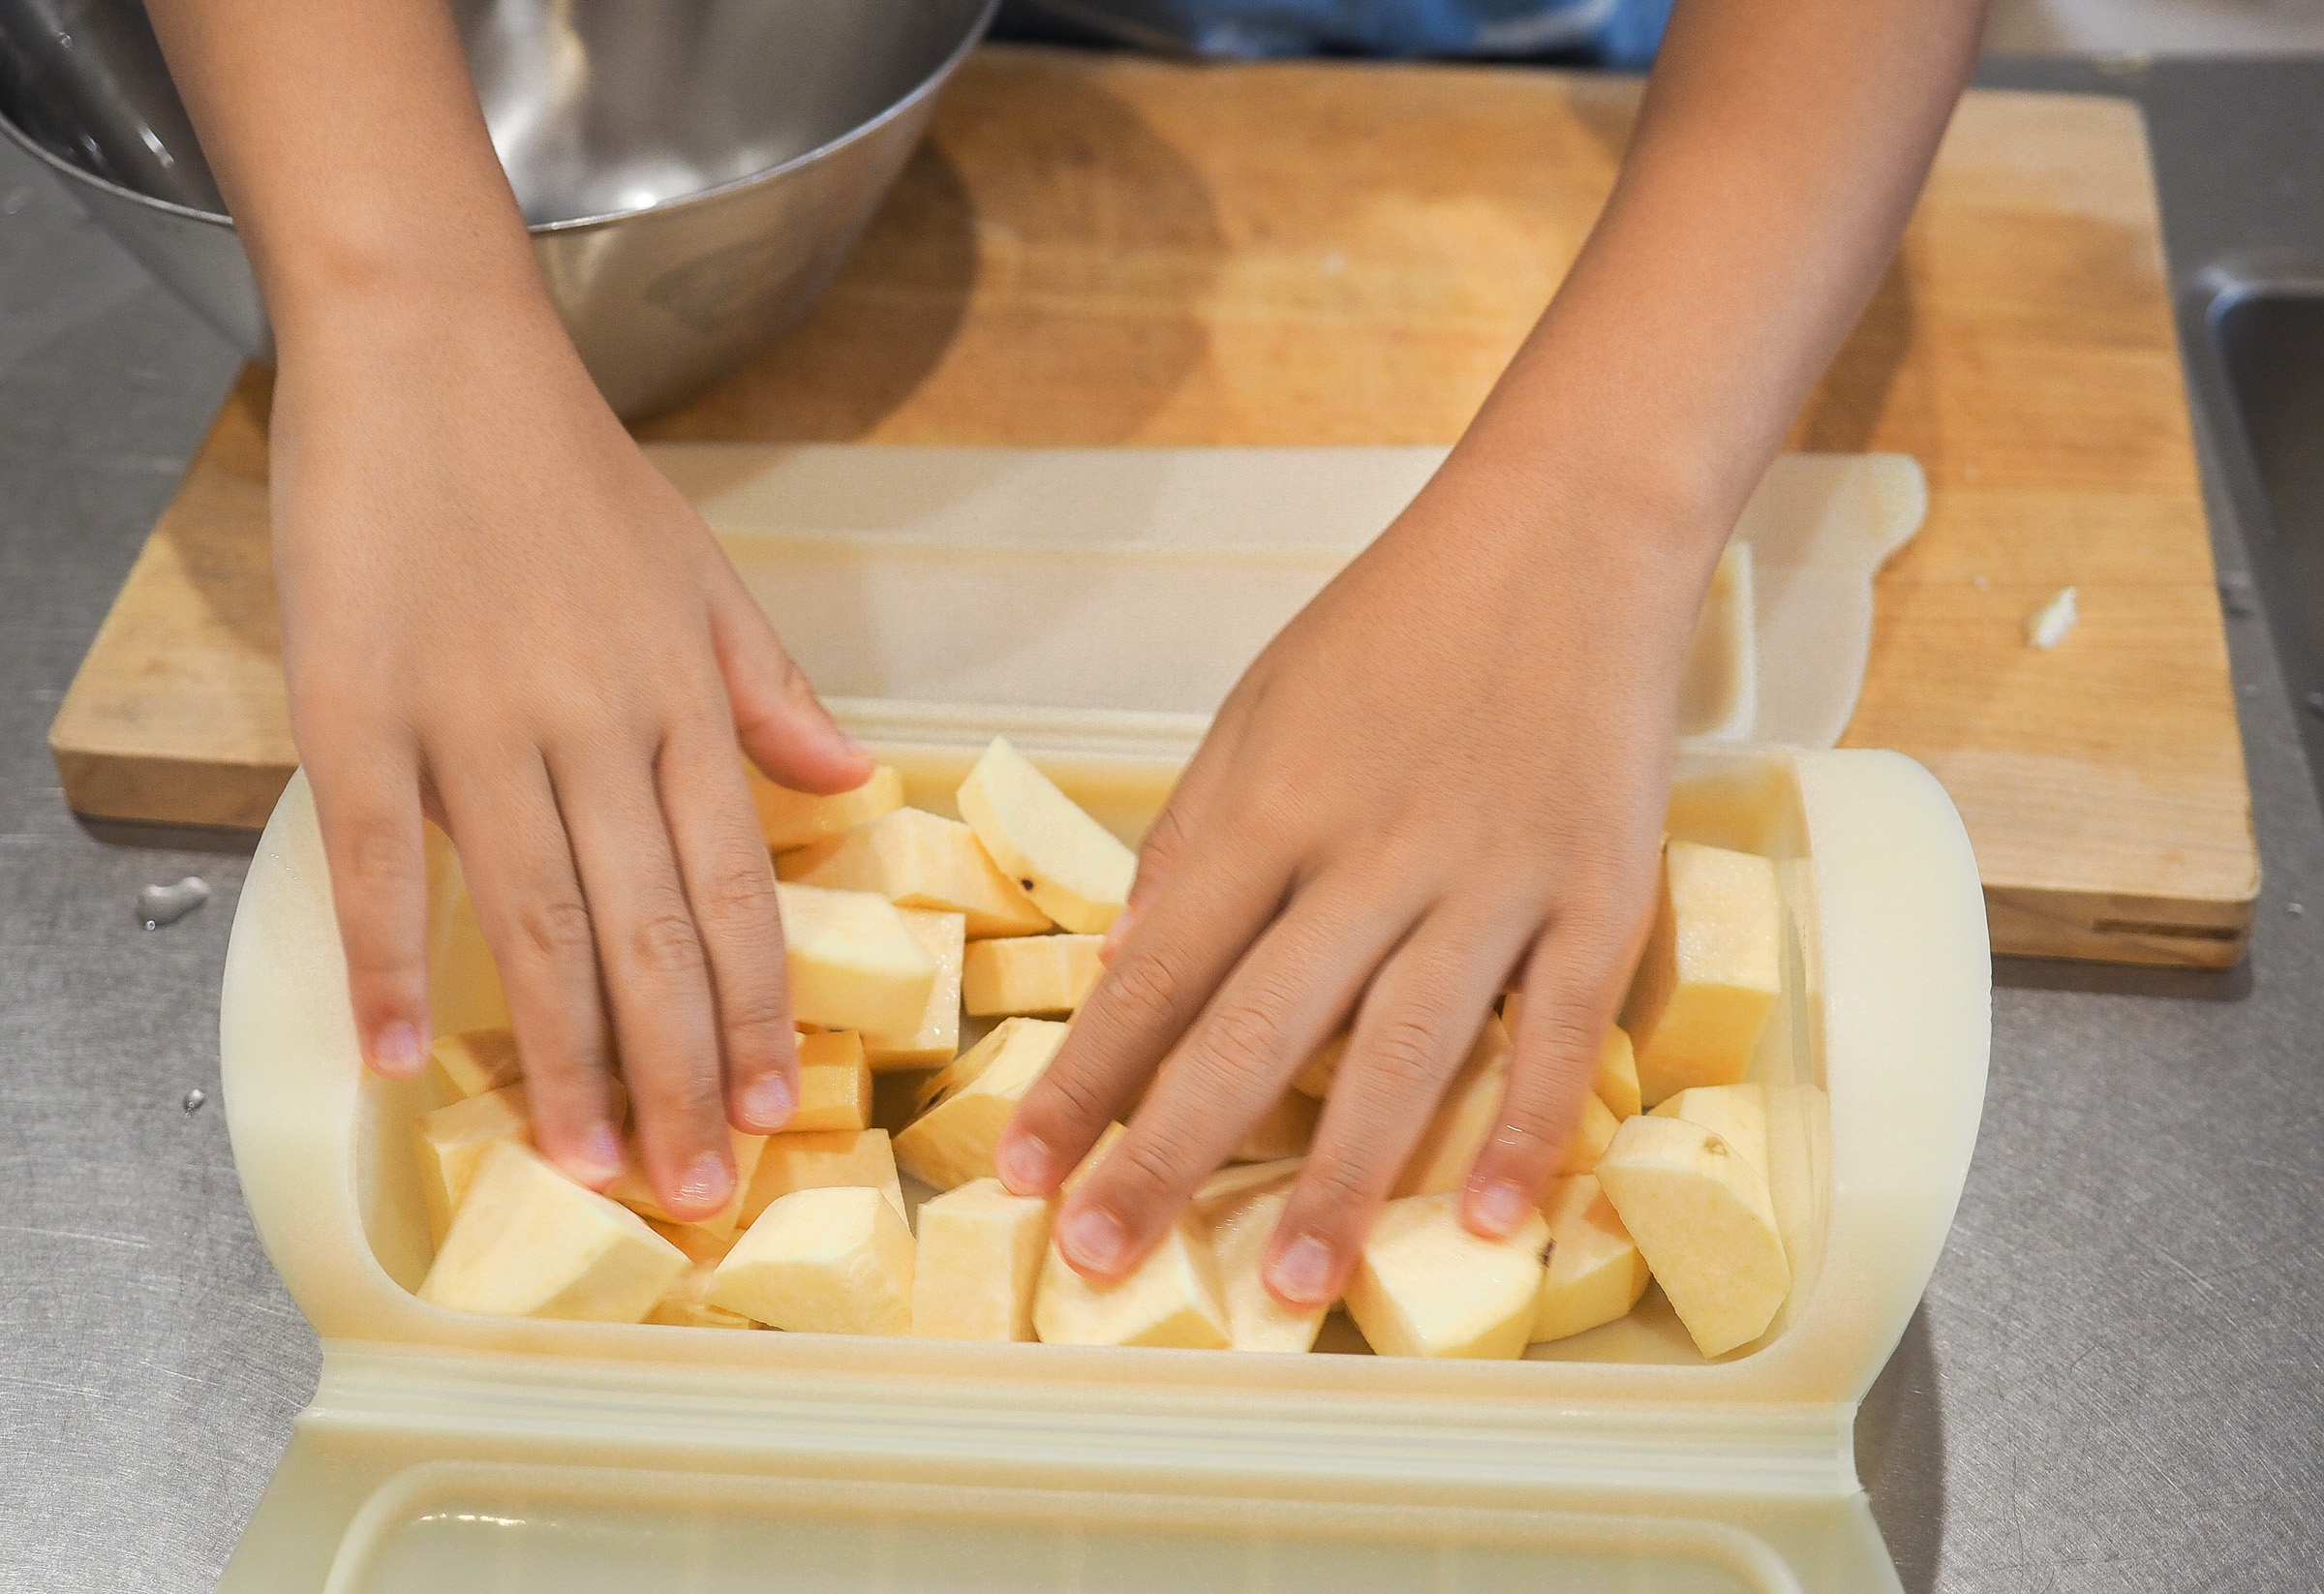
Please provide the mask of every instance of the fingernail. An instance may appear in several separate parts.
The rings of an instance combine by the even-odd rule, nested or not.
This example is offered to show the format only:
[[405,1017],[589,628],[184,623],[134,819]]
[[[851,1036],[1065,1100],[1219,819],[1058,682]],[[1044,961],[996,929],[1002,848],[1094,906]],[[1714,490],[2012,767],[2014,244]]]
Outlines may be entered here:
[[1058,1244],[1068,1260],[1078,1268],[1109,1274],[1118,1266],[1127,1244],[1127,1236],[1120,1222],[1109,1212],[1099,1209],[1086,1209],[1067,1219],[1059,1234]]
[[621,1173],[625,1160],[620,1137],[612,1125],[600,1122],[586,1133],[578,1155],[588,1175],[585,1182],[599,1184],[608,1182]]
[[743,1102],[744,1115],[762,1132],[774,1132],[789,1121],[795,1110],[795,1096],[789,1081],[780,1073],[770,1073],[761,1077],[746,1090]]
[[1494,1238],[1505,1237],[1516,1228],[1533,1205],[1526,1193],[1519,1185],[1504,1180],[1488,1185],[1475,1195],[1470,1204],[1472,1215]]
[[716,1151],[706,1151],[697,1156],[689,1166],[676,1192],[682,1204],[715,1210],[722,1209],[731,1197],[734,1180],[726,1157]]
[[1028,1134],[1020,1136],[1005,1143],[996,1154],[996,1170],[1002,1181],[1014,1194],[1024,1195],[1040,1193],[1046,1188],[1050,1163],[1049,1148],[1039,1138]]
[[833,728],[842,748],[858,757],[869,760],[871,755],[868,750],[854,737],[835,721]]
[[390,1079],[407,1079],[415,1074],[421,1066],[423,1056],[416,1030],[409,1024],[398,1020],[382,1027],[375,1034],[370,1062],[375,1071]]
[[1268,1278],[1274,1292],[1288,1301],[1308,1304],[1322,1303],[1328,1299],[1333,1268],[1332,1254],[1324,1242],[1312,1236],[1302,1236],[1277,1260]]

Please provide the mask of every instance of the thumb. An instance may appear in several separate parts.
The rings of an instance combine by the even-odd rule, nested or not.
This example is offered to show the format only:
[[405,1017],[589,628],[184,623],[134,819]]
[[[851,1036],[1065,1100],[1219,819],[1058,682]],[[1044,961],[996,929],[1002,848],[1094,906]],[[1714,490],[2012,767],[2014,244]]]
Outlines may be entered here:
[[767,778],[785,787],[817,796],[853,790],[871,778],[874,762],[829,716],[804,672],[787,654],[765,616],[730,568],[722,568],[708,597],[714,645],[726,688],[738,740],[746,754]]

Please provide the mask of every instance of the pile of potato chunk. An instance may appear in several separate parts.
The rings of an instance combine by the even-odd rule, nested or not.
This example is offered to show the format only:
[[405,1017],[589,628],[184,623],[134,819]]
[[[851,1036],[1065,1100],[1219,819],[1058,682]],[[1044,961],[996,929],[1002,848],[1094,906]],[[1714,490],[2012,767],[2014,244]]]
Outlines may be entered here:
[[[802,1106],[784,1133],[733,1137],[741,1193],[712,1220],[674,1222],[633,1166],[600,1196],[569,1180],[533,1151],[515,1044],[506,1029],[445,1035],[434,1057],[460,1097],[415,1125],[436,1257],[419,1294],[452,1309],[568,1319],[965,1339],[1301,1352],[1313,1348],[1327,1312],[1287,1308],[1261,1282],[1261,1266],[1345,1045],[1326,1046],[1132,1275],[1101,1286],[1066,1267],[1049,1239],[1055,1202],[1012,1195],[994,1179],[994,1147],[1017,1104],[1049,1065],[1099,973],[1098,943],[1126,903],[1134,855],[1003,740],[994,741],[958,791],[960,821],[903,806],[900,776],[884,766],[858,791],[823,799],[758,785],[761,824],[775,856],[799,1038]],[[1763,1334],[1788,1293],[1791,1277],[1770,1196],[1766,1092],[1743,1078],[1780,987],[1780,896],[1768,859],[1674,840],[1667,843],[1656,925],[1557,1180],[1537,1215],[1505,1241],[1479,1239],[1458,1221],[1459,1189],[1495,1120],[1519,995],[1487,1022],[1376,1223],[1342,1304],[1372,1350],[1396,1356],[1508,1358],[1625,1317],[1656,1280],[1703,1356],[1721,1356]],[[874,1073],[928,1069],[896,1134],[874,1122]],[[1123,1133],[1113,1125],[1066,1185],[1072,1188]],[[963,1052],[963,1022],[999,1021]],[[903,1179],[932,1193],[908,1206]]]

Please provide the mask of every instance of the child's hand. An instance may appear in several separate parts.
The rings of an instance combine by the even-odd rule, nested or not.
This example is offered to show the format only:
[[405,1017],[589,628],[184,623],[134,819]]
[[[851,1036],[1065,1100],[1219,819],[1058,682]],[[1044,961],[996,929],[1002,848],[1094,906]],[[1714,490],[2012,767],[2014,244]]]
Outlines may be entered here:
[[408,1076],[424,1062],[428,1029],[423,811],[455,840],[509,999],[540,1150],[583,1180],[600,1186],[621,1167],[610,1072],[618,1050],[651,1184],[674,1216],[708,1215],[727,1202],[735,1177],[725,1127],[780,1129],[796,1104],[796,1064],[773,880],[736,746],[786,785],[822,793],[860,784],[870,763],[831,722],[697,515],[645,458],[603,404],[536,297],[441,316],[353,313],[286,348],[273,416],[272,518],[292,720],[322,824],[364,1056],[384,1075]]
[[1024,1102],[999,1154],[1003,1178],[1019,1191],[1051,1190],[1161,1063],[1124,1141],[1060,1211],[1057,1242],[1074,1267],[1101,1278],[1127,1271],[1327,1039],[1354,1016],[1354,1037],[1268,1260],[1269,1285],[1297,1304],[1336,1299],[1382,1202],[1506,982],[1526,987],[1500,1128],[1479,1158],[1464,1197],[1467,1222],[1485,1234],[1507,1233],[1541,1197],[1574,1123],[1640,940],[1664,817],[1678,677],[1718,540],[1638,503],[1566,501],[1544,514],[1514,482],[1463,469],[1458,455],[1417,504],[1284,630],[1242,678],[1146,843],[1129,913],[1109,968],[1050,1071]]

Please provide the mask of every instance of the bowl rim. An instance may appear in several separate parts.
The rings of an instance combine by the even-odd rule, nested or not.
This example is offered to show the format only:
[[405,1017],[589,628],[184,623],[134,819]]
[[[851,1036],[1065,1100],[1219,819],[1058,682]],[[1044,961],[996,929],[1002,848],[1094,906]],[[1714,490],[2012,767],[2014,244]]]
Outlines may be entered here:
[[[939,89],[969,53],[982,42],[1002,0],[984,0],[958,43],[924,77],[872,117],[826,141],[774,165],[645,206],[527,225],[527,234],[537,237],[583,231],[644,216],[665,214],[711,201],[805,167],[868,137],[907,113]],[[0,134],[71,182],[97,189],[148,210],[236,231],[231,213],[212,211],[162,199],[124,186],[63,158],[15,124],[5,111],[0,111]]]

